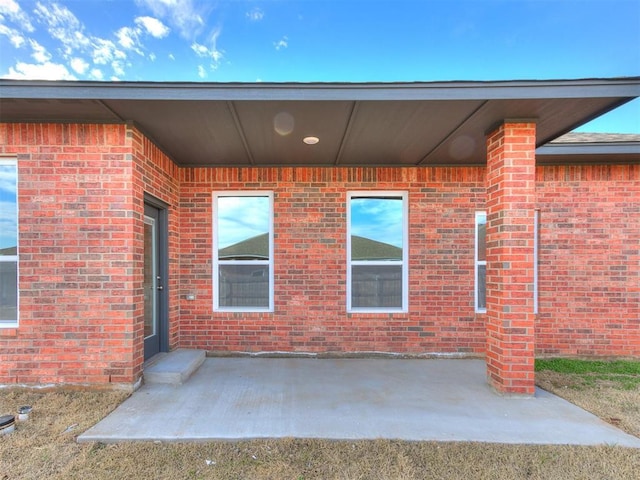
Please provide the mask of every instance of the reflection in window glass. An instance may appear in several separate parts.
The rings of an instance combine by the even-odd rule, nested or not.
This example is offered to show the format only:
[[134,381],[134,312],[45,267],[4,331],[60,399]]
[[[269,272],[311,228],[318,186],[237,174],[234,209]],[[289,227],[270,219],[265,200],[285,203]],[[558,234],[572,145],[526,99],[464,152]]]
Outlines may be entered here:
[[214,261],[215,309],[245,311],[273,309],[272,218],[273,195],[269,192],[227,192],[214,194]]
[[232,197],[218,197],[218,246],[220,257],[230,258],[269,259],[270,203],[269,197],[261,196],[234,196]]
[[16,193],[17,177],[17,170],[15,161],[4,160],[0,159],[0,213],[0,252],[0,256],[12,256],[16,255],[17,249],[17,197]]
[[17,300],[18,296],[17,287],[17,261],[0,261],[0,324],[4,322],[17,323]]
[[348,277],[348,310],[402,311],[407,309],[407,250],[406,246],[407,236],[407,196],[405,192],[351,192],[349,196],[349,243],[348,260],[349,264]]
[[486,220],[486,212],[476,212],[475,223],[476,226],[475,231],[476,246],[475,251],[475,310],[478,312],[486,312]]
[[15,325],[18,320],[18,229],[17,190],[17,162],[13,159],[0,159],[0,326]]
[[477,269],[477,310],[482,311],[486,310],[486,263],[484,264],[478,264]]
[[[351,201],[351,236],[365,240],[367,242],[352,243],[352,259],[373,260],[386,257],[390,255],[396,260],[402,260],[403,232],[403,199],[393,197],[385,198],[353,197]],[[364,247],[366,243],[370,248]]]
[[351,290],[352,308],[362,308],[371,307],[375,308],[384,307],[393,307],[397,308],[402,306],[402,265],[392,265],[386,266],[376,265],[353,265],[352,270]]
[[265,265],[239,265],[222,263],[219,267],[219,305],[222,307],[256,307],[269,308],[269,267]]

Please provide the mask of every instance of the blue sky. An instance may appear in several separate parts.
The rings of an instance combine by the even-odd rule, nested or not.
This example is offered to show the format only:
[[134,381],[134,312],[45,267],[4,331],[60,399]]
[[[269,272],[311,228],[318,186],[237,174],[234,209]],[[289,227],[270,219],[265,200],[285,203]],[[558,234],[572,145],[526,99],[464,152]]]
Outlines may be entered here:
[[351,235],[359,236],[381,242],[390,244],[400,248],[403,248],[403,202],[401,198],[352,198],[350,203]]
[[[234,0],[37,0],[0,0],[0,76],[12,78],[145,81],[270,82],[359,82],[552,79],[640,76],[640,0],[481,0],[453,1],[405,0]],[[635,101],[580,130],[628,133],[640,133],[640,101]]]
[[265,196],[219,196],[215,204],[215,213],[217,217],[218,233],[217,242],[218,250],[227,247],[270,231],[271,215],[269,198]]
[[0,250],[11,247],[15,247],[17,242],[17,221],[16,192],[16,168],[14,164],[8,165],[0,159]]

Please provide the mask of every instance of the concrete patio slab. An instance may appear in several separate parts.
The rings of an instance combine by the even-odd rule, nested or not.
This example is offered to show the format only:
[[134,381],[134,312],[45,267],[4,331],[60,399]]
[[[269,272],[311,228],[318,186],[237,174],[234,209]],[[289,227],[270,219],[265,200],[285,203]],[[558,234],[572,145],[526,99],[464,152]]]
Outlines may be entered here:
[[485,363],[481,360],[318,359],[296,358],[208,358],[186,383],[179,385],[162,384],[144,385],[106,418],[80,436],[78,442],[167,441],[199,441],[289,437],[339,439],[389,439],[544,444],[612,444],[640,448],[640,438],[629,435],[562,399],[540,389],[533,398],[501,397],[489,388],[485,379]]

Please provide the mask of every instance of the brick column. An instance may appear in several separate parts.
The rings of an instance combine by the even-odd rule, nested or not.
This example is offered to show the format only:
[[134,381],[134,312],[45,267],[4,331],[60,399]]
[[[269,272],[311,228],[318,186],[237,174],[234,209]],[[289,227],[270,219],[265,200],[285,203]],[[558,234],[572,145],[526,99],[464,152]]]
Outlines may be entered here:
[[505,121],[487,136],[487,243],[486,304],[487,308],[486,327],[486,358],[488,382],[499,392],[511,394],[534,395],[534,220],[535,198],[535,147],[536,127],[534,123]]

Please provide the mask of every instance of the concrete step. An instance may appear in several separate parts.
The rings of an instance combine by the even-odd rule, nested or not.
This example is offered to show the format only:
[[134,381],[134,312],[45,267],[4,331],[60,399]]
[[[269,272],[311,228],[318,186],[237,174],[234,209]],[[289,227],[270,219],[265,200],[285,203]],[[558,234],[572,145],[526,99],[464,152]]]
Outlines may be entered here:
[[158,354],[148,361],[144,366],[143,374],[145,383],[150,384],[168,384],[179,385],[183,383],[201,366],[205,359],[206,355],[204,350],[177,349],[171,352]]

